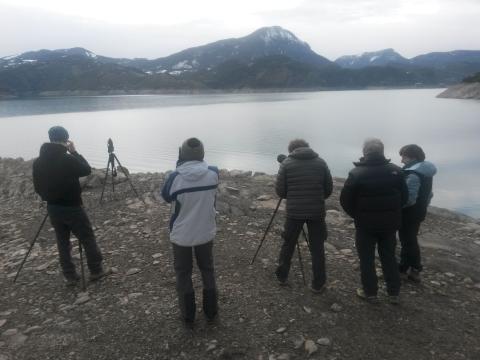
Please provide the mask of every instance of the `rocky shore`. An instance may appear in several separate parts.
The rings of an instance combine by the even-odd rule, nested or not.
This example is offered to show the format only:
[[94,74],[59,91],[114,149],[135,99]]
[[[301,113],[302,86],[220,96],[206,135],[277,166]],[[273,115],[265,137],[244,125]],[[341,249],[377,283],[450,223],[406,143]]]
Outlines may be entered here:
[[445,98],[468,99],[480,99],[480,82],[474,83],[464,83],[457,85],[452,86],[448,88],[437,96],[439,98]]
[[[98,204],[105,172],[98,170],[84,180],[84,199],[107,263],[114,268],[114,274],[98,283],[89,284],[85,293],[79,287],[71,289],[63,284],[57,258],[53,230],[47,221],[16,284],[12,280],[46,211],[32,189],[30,160],[0,158],[0,345],[0,360],[27,359],[250,359],[266,360],[297,359],[480,359],[480,270],[478,263],[480,252],[480,224],[477,220],[442,209],[431,209],[420,235],[425,267],[422,284],[406,283],[402,285],[401,306],[393,306],[384,301],[383,289],[377,305],[366,304],[353,295],[359,283],[358,259],[354,247],[354,229],[352,221],[340,208],[338,198],[343,179],[335,179],[335,191],[327,203],[327,220],[329,236],[326,246],[328,289],[323,295],[313,295],[303,283],[298,260],[295,254],[287,287],[278,287],[273,274],[279,250],[284,211],[282,206],[255,263],[249,264],[278,201],[274,193],[274,176],[258,173],[222,170],[218,199],[218,230],[214,249],[219,290],[220,317],[216,323],[208,324],[199,313],[193,330],[185,329],[179,320],[175,290],[175,280],[168,234],[169,206],[160,199],[158,192],[166,174],[154,173],[131,174],[131,178],[144,203],[134,195],[124,177],[118,176],[114,194],[107,185],[103,204]],[[300,241],[301,252],[308,284],[310,277],[310,258],[305,242]],[[201,289],[199,273],[194,271],[195,289]],[[74,255],[78,264],[80,256],[74,239]]]

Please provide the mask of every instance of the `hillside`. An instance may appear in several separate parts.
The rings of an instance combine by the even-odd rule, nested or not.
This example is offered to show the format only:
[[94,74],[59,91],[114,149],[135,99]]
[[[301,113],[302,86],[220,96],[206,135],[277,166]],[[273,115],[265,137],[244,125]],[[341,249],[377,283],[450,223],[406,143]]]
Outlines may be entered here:
[[36,96],[140,94],[228,91],[284,91],[334,89],[394,88],[443,87],[458,83],[462,79],[480,70],[480,51],[466,50],[430,53],[407,59],[391,49],[387,49],[355,55],[342,56],[333,62],[313,51],[309,45],[290,31],[279,26],[261,28],[243,37],[219,40],[211,43],[186,49],[165,57],[155,59],[133,58],[113,58],[97,54],[80,47],[65,49],[29,51],[22,54],[0,58],[0,98]]
[[[273,192],[274,176],[222,170],[218,201],[218,230],[214,249],[219,292],[220,317],[216,323],[208,325],[199,312],[193,331],[182,328],[176,302],[174,271],[168,235],[169,206],[158,199],[158,190],[164,179],[165,174],[153,173],[131,175],[146,205],[133,196],[127,183],[120,177],[114,194],[107,187],[104,205],[98,205],[104,173],[99,171],[85,179],[84,199],[107,263],[115,268],[115,273],[99,283],[88,285],[87,294],[82,294],[80,288],[68,289],[63,285],[56,254],[54,236],[49,225],[45,226],[16,284],[11,281],[45,212],[33,191],[31,181],[31,161],[0,159],[0,287],[0,360],[47,359],[306,359],[320,359],[459,360],[480,358],[480,270],[477,263],[480,253],[480,224],[476,220],[439,209],[432,209],[423,225],[420,237],[425,265],[422,284],[403,283],[401,306],[387,304],[383,291],[378,305],[367,304],[356,298],[354,292],[359,283],[358,261],[353,244],[354,229],[351,220],[339,209],[338,196],[343,180],[335,179],[334,195],[328,200],[327,293],[315,296],[303,284],[296,254],[287,287],[278,287],[273,274],[278,253],[284,213],[281,209],[255,263],[250,262],[277,202]],[[301,240],[301,252],[308,282],[311,276],[308,251]],[[199,273],[195,270],[194,281],[196,289],[200,289]]]
[[480,100],[480,72],[472,76],[465,78],[461,84],[455,85],[448,88],[436,97],[443,98],[469,99],[476,99]]

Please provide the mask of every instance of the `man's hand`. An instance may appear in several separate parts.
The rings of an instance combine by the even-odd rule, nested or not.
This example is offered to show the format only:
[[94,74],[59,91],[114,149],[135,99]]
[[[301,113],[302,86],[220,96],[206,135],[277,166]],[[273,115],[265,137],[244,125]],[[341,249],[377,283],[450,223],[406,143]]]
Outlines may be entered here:
[[74,143],[72,141],[68,140],[66,143],[67,150],[71,153],[77,152],[76,151],[76,149]]

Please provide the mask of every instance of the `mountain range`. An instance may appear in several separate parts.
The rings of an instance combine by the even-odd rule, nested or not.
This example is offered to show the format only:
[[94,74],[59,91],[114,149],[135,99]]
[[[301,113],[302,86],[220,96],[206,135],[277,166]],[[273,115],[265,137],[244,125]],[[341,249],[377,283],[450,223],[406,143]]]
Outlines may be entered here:
[[391,49],[344,56],[332,61],[314,52],[307,43],[299,39],[291,32],[278,26],[262,28],[244,37],[220,40],[206,45],[190,48],[168,56],[152,60],[141,58],[113,58],[95,54],[83,48],[31,51],[20,55],[0,58],[0,96],[42,95],[46,93],[65,93],[79,91],[91,91],[99,93],[122,92],[193,91],[271,89],[356,89],[371,87],[423,87],[444,86],[459,82],[464,78],[480,71],[480,51],[464,50],[431,53],[408,59]]

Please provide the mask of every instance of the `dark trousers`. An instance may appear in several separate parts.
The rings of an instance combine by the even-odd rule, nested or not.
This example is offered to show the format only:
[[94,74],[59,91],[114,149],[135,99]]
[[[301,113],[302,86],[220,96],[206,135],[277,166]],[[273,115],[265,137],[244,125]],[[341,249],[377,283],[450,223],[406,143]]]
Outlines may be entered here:
[[360,262],[361,280],[364,291],[367,296],[377,295],[378,289],[378,281],[375,266],[375,248],[378,243],[378,252],[386,284],[388,295],[398,295],[400,290],[400,279],[398,267],[395,255],[396,241],[395,231],[389,232],[373,232],[360,229],[356,229],[356,246]]
[[417,238],[421,222],[419,221],[402,221],[402,226],[399,232],[399,239],[401,244],[400,259],[400,263],[399,268],[401,272],[405,273],[411,268],[418,271],[422,270],[421,260],[420,249]]
[[99,273],[102,269],[102,254],[96,242],[95,236],[90,222],[85,210],[81,207],[75,207],[52,205],[48,205],[47,209],[49,214],[51,223],[55,231],[60,262],[63,273],[65,277],[74,277],[76,274],[75,266],[72,261],[71,252],[72,246],[70,240],[71,232],[77,237],[86,255],[88,268],[92,274]]
[[192,280],[193,260],[192,251],[195,255],[196,261],[201,274],[203,286],[203,307],[207,317],[213,318],[217,311],[217,303],[216,286],[213,257],[213,240],[208,243],[192,247],[184,247],[173,243],[174,267],[176,275],[176,287],[178,295],[180,309],[186,321],[193,321],[195,314],[195,303],[194,290]]
[[279,264],[276,271],[277,277],[281,279],[287,279],[289,272],[292,258],[297,242],[299,236],[304,224],[307,223],[309,242],[310,246],[309,248],[312,260],[312,269],[313,275],[312,286],[317,289],[321,288],[326,282],[325,256],[324,249],[324,242],[327,237],[327,228],[324,220],[299,219],[293,219],[287,217],[285,223],[284,238],[279,257]]

